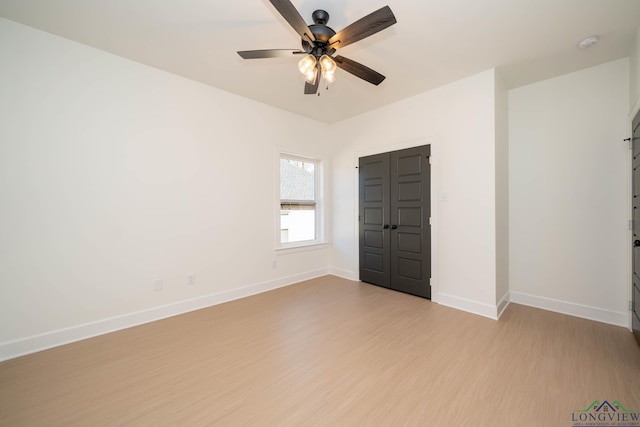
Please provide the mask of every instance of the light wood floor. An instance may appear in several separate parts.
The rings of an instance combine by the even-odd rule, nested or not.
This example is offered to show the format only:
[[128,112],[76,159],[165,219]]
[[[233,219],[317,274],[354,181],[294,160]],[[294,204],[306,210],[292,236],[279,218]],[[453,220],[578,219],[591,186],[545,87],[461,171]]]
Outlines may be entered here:
[[571,412],[588,407],[594,400],[617,400],[628,409],[640,411],[640,347],[626,329],[512,304],[498,322],[437,305],[423,299],[329,276],[267,293],[0,363],[0,425],[7,426],[466,426],[571,426]]

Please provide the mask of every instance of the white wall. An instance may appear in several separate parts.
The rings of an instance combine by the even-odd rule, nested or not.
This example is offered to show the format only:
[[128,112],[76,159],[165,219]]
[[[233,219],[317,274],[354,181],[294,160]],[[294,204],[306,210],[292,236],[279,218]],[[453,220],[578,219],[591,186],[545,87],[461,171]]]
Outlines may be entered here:
[[629,84],[629,59],[623,59],[509,91],[509,138],[510,284],[512,301],[519,302],[626,326],[628,319],[629,266],[628,229],[629,212],[628,189],[630,161],[628,145],[621,141],[628,136]]
[[630,57],[630,94],[631,92],[630,101],[632,114],[636,112],[640,109],[640,27],[637,28],[635,42]]
[[508,139],[508,90],[500,78],[496,74],[495,91],[495,142],[496,208],[495,222],[496,232],[496,302],[499,312],[505,309],[508,303],[509,291],[509,176]]
[[437,281],[434,298],[438,302],[492,317],[496,316],[496,229],[495,136],[494,71],[491,70],[333,125],[331,131],[335,138],[333,164],[333,266],[335,272],[357,280],[357,172],[355,168],[358,157],[417,145],[432,144],[432,177],[436,180],[437,194],[433,195],[432,212],[437,218],[433,227],[435,252],[432,256]]
[[[330,157],[321,142],[298,137],[311,127],[317,131],[322,124],[36,30],[0,18],[0,203],[0,358],[121,327],[327,273],[331,254],[326,246],[307,252],[275,254],[277,146],[294,153]],[[155,279],[164,279],[164,291],[154,292],[151,286]],[[197,274],[196,286],[186,286],[187,273]]]

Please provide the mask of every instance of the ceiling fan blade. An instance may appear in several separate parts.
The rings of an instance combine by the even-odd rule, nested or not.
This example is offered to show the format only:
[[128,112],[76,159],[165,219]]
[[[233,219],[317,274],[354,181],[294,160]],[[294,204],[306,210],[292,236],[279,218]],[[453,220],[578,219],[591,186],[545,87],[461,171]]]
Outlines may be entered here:
[[276,58],[284,58],[293,57],[293,55],[307,53],[301,50],[291,49],[270,49],[268,50],[261,50],[239,51],[237,52],[242,58],[247,59]]
[[300,36],[310,42],[315,42],[315,37],[297,10],[289,0],[269,0],[282,16]]
[[322,76],[321,77],[322,72],[321,68],[317,65],[317,71],[316,78],[314,83],[305,82],[304,93],[304,94],[308,95],[310,94],[312,95],[317,93],[320,81]]
[[357,62],[341,56],[336,56],[334,59],[338,67],[368,82],[377,86],[385,79],[385,76]]
[[329,39],[329,44],[331,48],[338,49],[370,36],[396,23],[396,18],[389,7],[386,6],[374,12],[349,25]]

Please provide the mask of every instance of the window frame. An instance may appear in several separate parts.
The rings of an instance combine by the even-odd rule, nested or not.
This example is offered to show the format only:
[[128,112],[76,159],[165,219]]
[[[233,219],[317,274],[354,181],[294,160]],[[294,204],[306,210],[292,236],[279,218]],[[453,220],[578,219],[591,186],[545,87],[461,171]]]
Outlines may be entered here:
[[[278,151],[276,161],[276,184],[277,194],[275,202],[276,213],[275,248],[280,251],[290,249],[302,248],[324,244],[326,243],[324,236],[324,196],[323,179],[324,173],[323,169],[324,165],[324,160],[317,156],[312,157],[297,154],[293,154],[287,151]],[[281,159],[293,160],[311,163],[314,163],[314,200],[311,202],[315,204],[315,219],[314,230],[315,238],[311,240],[298,241],[294,242],[281,242],[281,205],[284,203],[291,203],[310,204],[308,200],[299,200],[281,199],[280,186],[281,175],[280,164]]]

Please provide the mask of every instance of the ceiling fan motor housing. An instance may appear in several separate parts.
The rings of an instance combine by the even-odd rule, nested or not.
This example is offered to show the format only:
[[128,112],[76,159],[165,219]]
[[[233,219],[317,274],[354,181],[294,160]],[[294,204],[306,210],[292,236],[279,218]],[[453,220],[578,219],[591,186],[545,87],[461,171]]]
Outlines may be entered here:
[[336,34],[334,30],[326,25],[329,19],[329,14],[323,10],[317,10],[313,12],[312,17],[315,24],[309,25],[309,28],[313,34],[316,40],[313,44],[302,38],[302,46],[305,51],[317,57],[323,56],[323,54],[331,55],[336,51],[328,46],[328,40]]

